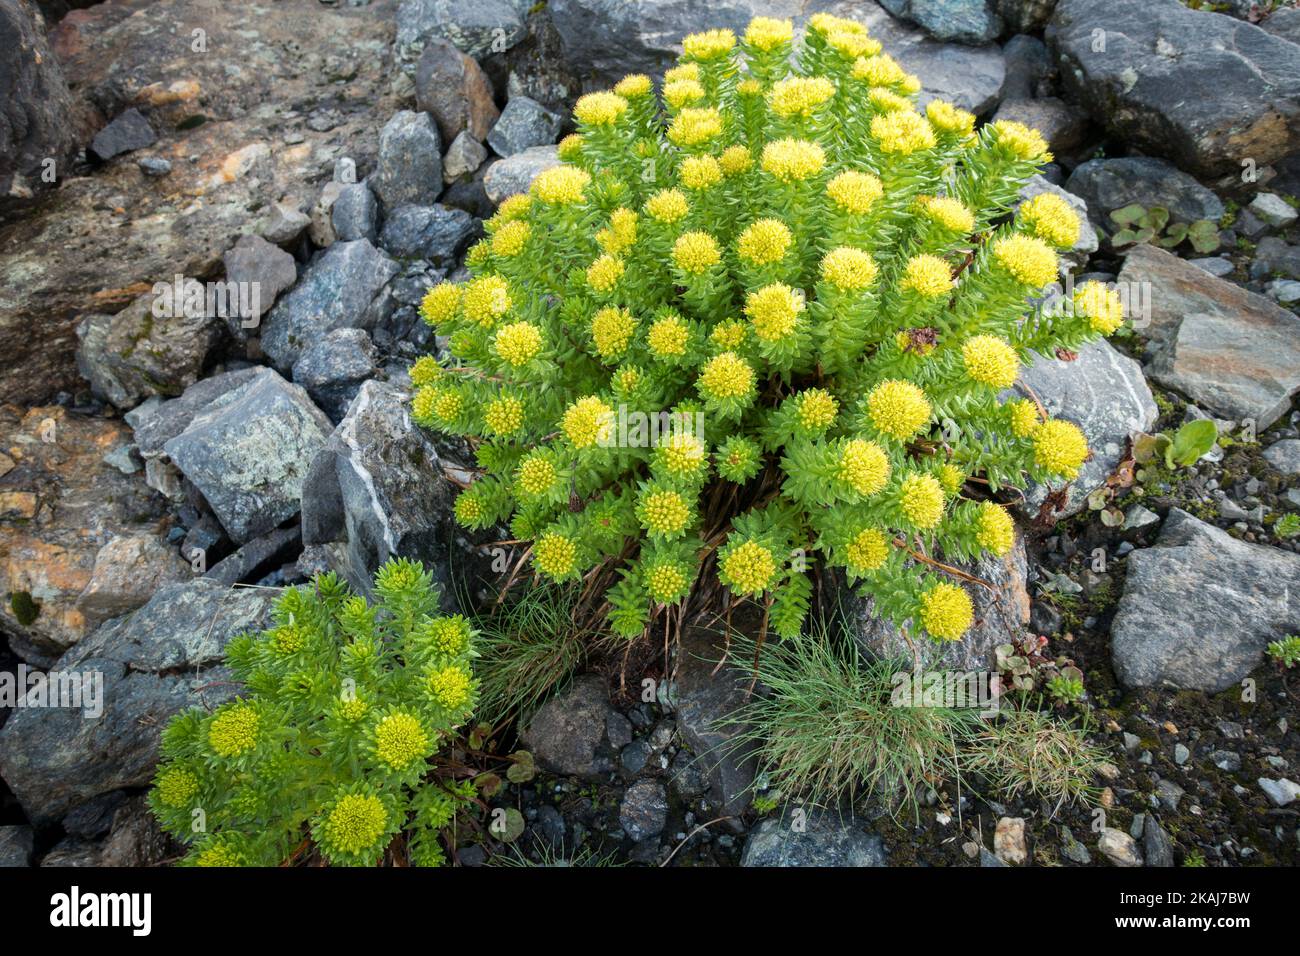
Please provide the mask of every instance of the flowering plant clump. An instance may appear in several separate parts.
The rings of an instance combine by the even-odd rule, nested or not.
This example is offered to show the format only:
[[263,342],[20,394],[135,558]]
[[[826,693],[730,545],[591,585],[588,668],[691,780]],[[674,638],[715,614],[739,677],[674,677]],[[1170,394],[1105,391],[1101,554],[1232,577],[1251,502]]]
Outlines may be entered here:
[[406,860],[416,865],[439,865],[444,859],[438,833],[450,824],[459,804],[474,796],[473,784],[434,779],[429,760],[473,708],[477,686],[470,669],[475,635],[463,618],[439,616],[436,589],[419,563],[393,559],[376,573],[374,605],[355,595],[332,574],[318,577],[311,587],[291,588],[275,604],[272,627],[263,633],[238,635],[226,647],[226,664],[249,693],[208,713],[197,707],[174,717],[162,735],[163,757],[149,795],[150,807],[165,829],[192,847],[184,862],[199,866],[278,865],[301,852],[308,835],[323,858],[333,865],[375,865],[398,834],[404,834]]
[[556,581],[587,578],[587,593],[602,593],[615,632],[637,636],[656,613],[719,581],[734,595],[762,598],[778,633],[797,634],[809,608],[811,561],[838,568],[873,596],[878,613],[942,640],[958,639],[972,622],[971,598],[929,557],[937,551],[960,561],[1012,548],[1015,528],[1007,510],[967,486],[993,492],[1033,480],[1072,479],[1089,454],[1083,434],[1068,420],[1048,420],[1037,402],[1001,398],[1033,353],[1070,349],[1117,328],[1124,316],[1117,294],[1091,282],[1059,307],[1030,309],[1026,302],[1058,278],[1058,251],[1076,243],[1080,222],[1065,201],[1046,193],[1015,208],[1021,187],[1050,156],[1040,133],[1012,121],[976,127],[973,115],[939,100],[917,109],[919,85],[855,22],[819,13],[795,57],[791,22],[757,17],[739,40],[727,29],[691,35],[657,97],[648,77],[634,76],[576,103],[577,132],[559,146],[564,164],[540,174],[527,194],[505,199],[467,259],[474,278],[430,290],[422,315],[449,343],[449,358],[424,357],[412,368],[414,420],[424,426],[471,440],[481,474],[457,499],[456,518],[472,530],[510,520],[513,538],[531,541],[534,570]]

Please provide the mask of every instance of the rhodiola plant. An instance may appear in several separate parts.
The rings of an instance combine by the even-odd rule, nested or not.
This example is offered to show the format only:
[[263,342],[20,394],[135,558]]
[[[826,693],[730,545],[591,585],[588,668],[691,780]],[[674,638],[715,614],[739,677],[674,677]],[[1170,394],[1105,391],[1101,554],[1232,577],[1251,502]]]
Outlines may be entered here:
[[735,597],[760,597],[780,635],[797,634],[810,605],[812,562],[837,567],[874,597],[877,613],[943,641],[958,639],[972,622],[971,598],[939,562],[1007,552],[1014,542],[1013,518],[992,496],[1005,486],[1074,477],[1089,453],[1081,430],[1029,400],[1001,398],[1033,353],[1075,348],[1120,326],[1123,307],[1114,291],[1088,282],[1057,308],[1031,310],[1028,300],[1058,278],[1058,251],[1076,243],[1079,220],[1063,199],[1043,193],[1015,209],[1021,185],[1051,158],[1040,134],[1013,121],[976,127],[973,115],[940,100],[918,109],[919,84],[856,22],[819,13],[795,55],[792,23],[757,17],[739,40],[727,29],[691,35],[660,89],[640,74],[577,101],[577,132],[559,146],[563,164],[539,175],[527,193],[504,200],[467,259],[473,278],[429,290],[422,315],[449,344],[445,358],[425,357],[412,367],[414,419],[421,425],[470,440],[481,473],[456,501],[457,520],[475,530],[509,521],[513,538],[530,543],[534,571],[556,581],[584,578],[618,634],[638,635],[657,611],[723,585]]

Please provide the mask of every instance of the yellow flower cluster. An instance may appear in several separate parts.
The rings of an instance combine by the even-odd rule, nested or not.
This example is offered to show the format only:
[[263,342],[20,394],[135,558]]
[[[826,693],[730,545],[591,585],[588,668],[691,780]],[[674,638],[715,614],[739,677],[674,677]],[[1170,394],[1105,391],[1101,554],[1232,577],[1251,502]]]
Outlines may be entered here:
[[787,138],[769,142],[764,146],[761,157],[761,167],[769,174],[784,183],[803,181],[821,172],[825,164],[825,153],[819,144],[805,140]]
[[827,192],[833,202],[843,211],[857,215],[865,214],[883,194],[883,187],[880,179],[873,174],[849,170],[841,173],[832,178],[827,185]]
[[954,285],[950,267],[946,261],[936,256],[928,254],[921,254],[912,257],[906,262],[900,287],[927,298],[932,298],[948,294]]
[[543,171],[534,180],[530,188],[531,194],[543,203],[556,206],[564,206],[579,203],[584,199],[585,190],[591,181],[590,175],[583,170],[566,164]]
[[1039,131],[1016,121],[1000,120],[990,124],[999,147],[1005,149],[1018,159],[1025,162],[1042,163],[1051,162],[1053,157],[1049,151],[1046,142]]
[[613,411],[606,403],[596,396],[587,396],[573,403],[564,413],[561,424],[562,429],[572,444],[579,449],[587,448],[609,439],[613,428]]
[[426,686],[430,695],[437,704],[448,711],[459,713],[467,709],[472,698],[472,676],[463,666],[452,664],[431,671],[426,679]]
[[1009,403],[1010,415],[1010,425],[1013,435],[1018,438],[1029,438],[1040,423],[1037,406],[1030,400],[1017,400]]
[[968,208],[958,200],[948,197],[925,197],[919,204],[922,214],[949,231],[961,235],[967,235],[974,230],[974,216]]
[[881,151],[887,154],[905,156],[933,148],[936,143],[934,131],[925,117],[910,111],[895,111],[874,116],[870,125],[871,137],[877,141]]
[[607,254],[599,256],[588,268],[586,275],[589,286],[594,290],[601,293],[608,293],[614,289],[624,274],[625,267],[622,259]]
[[356,854],[369,850],[377,851],[389,824],[388,812],[379,798],[372,794],[346,794],[339,799],[330,810],[324,825],[324,840],[329,847],[346,854]]
[[718,159],[720,168],[725,176],[730,177],[746,172],[753,165],[753,156],[746,147],[739,145],[733,145],[724,150]]
[[431,746],[428,736],[417,718],[410,714],[402,712],[394,712],[382,718],[377,724],[374,731],[375,754],[379,762],[396,771],[404,770],[414,762],[421,760],[428,756]]
[[1024,202],[1019,209],[1020,220],[1039,238],[1059,249],[1071,249],[1078,240],[1080,229],[1080,219],[1068,202],[1054,193],[1044,192]]
[[428,290],[421,302],[419,310],[422,319],[432,327],[451,319],[460,307],[461,291],[459,287],[449,282],[441,282]]
[[663,97],[665,101],[672,110],[679,110],[686,106],[697,103],[705,99],[706,93],[703,86],[695,79],[678,79],[664,85],[663,92]]
[[187,808],[199,791],[199,782],[195,774],[179,766],[172,765],[158,774],[156,781],[158,797],[166,806],[177,808]]
[[726,57],[736,45],[735,33],[728,29],[712,29],[685,36],[682,42],[684,54],[687,59],[703,62],[708,62]]
[[682,162],[679,169],[679,178],[683,186],[694,191],[700,191],[707,190],[721,181],[722,177],[721,167],[717,160],[710,156],[688,156]]
[[638,232],[638,218],[635,211],[621,207],[611,213],[609,226],[597,233],[596,238],[603,251],[612,256],[619,256],[635,244]]
[[575,104],[574,115],[578,122],[586,126],[612,126],[625,114],[629,106],[627,99],[615,92],[602,91],[587,94],[579,98]]
[[665,535],[676,535],[683,532],[690,520],[690,508],[679,492],[668,490],[652,492],[644,501],[641,509],[643,521],[647,530],[654,534]]
[[829,392],[821,388],[809,388],[799,394],[797,401],[797,411],[799,423],[805,428],[813,431],[824,430],[832,424],[838,411],[838,402]]
[[791,42],[793,37],[793,21],[760,16],[751,19],[743,38],[745,44],[758,51],[769,52]]
[[675,223],[685,217],[689,211],[689,205],[685,195],[678,189],[665,189],[657,192],[648,198],[644,206],[646,214],[657,221],[667,224]]
[[535,325],[529,322],[522,321],[504,326],[498,330],[493,339],[493,348],[500,359],[515,367],[523,366],[533,359],[542,349],[542,331]]
[[930,635],[941,640],[956,641],[967,631],[973,622],[974,612],[970,597],[964,589],[946,582],[939,582],[923,593],[919,602],[919,616],[922,625]]
[[888,479],[891,470],[888,457],[877,444],[861,439],[851,439],[844,443],[840,454],[837,477],[863,497],[874,495],[883,488]]
[[748,394],[754,388],[754,372],[751,366],[733,352],[723,352],[708,361],[702,369],[699,381],[701,389],[705,396],[717,399],[729,399],[740,398]]
[[933,99],[926,107],[926,115],[933,127],[940,132],[955,135],[963,139],[973,133],[975,118],[974,114],[961,109],[946,101]]
[[769,586],[776,571],[776,563],[771,550],[754,541],[746,541],[730,552],[721,563],[721,573],[737,593],[750,595],[761,593]]
[[538,456],[531,456],[522,460],[517,473],[517,486],[525,496],[537,496],[549,492],[555,484],[558,476],[554,467],[549,460]]
[[657,357],[679,357],[685,355],[690,335],[690,330],[682,319],[674,313],[656,320],[651,326],[647,334],[647,345]]
[[209,744],[218,755],[225,758],[237,757],[255,748],[259,740],[260,718],[256,710],[249,704],[239,701],[222,708],[212,720],[208,734]]
[[628,100],[648,95],[653,91],[653,84],[649,76],[642,74],[629,74],[621,79],[614,87],[614,92],[620,96]]
[[868,415],[873,425],[880,431],[902,441],[908,441],[929,422],[932,412],[930,403],[921,389],[911,382],[900,380],[887,380],[876,385],[868,396]]
[[667,134],[670,141],[676,145],[683,147],[693,147],[707,143],[719,137],[722,133],[722,116],[715,108],[688,108],[681,110],[673,120]]
[[558,533],[548,532],[540,536],[534,543],[533,555],[535,565],[539,571],[555,579],[560,579],[572,573],[576,566],[577,549],[573,541],[567,537]]
[[617,359],[625,353],[636,330],[636,320],[627,309],[612,307],[598,309],[591,320],[590,329],[594,345],[601,358],[608,361]]
[[798,317],[805,307],[802,295],[789,286],[781,283],[773,283],[747,295],[744,310],[751,323],[758,338],[770,342],[780,341],[794,332]]
[[648,568],[646,574],[646,588],[652,599],[661,603],[667,603],[678,599],[686,590],[689,582],[685,573],[675,564],[658,563]]
[[1015,540],[1014,520],[1005,508],[995,503],[985,501],[979,506],[978,525],[976,537],[979,544],[997,556],[1003,556],[1011,550]]
[[859,532],[845,547],[845,554],[849,568],[857,574],[864,574],[878,570],[886,562],[889,551],[889,543],[884,533],[877,529],[867,528]]
[[840,246],[827,253],[823,258],[821,264],[821,277],[832,286],[845,291],[860,291],[870,287],[876,280],[878,269],[874,260],[868,253],[852,247]]
[[1114,290],[1099,282],[1090,281],[1084,283],[1076,289],[1073,300],[1075,309],[1088,319],[1090,328],[1095,332],[1105,335],[1111,334],[1121,326],[1124,320],[1124,307],[1122,297]]
[[741,232],[737,240],[737,251],[740,258],[754,265],[765,265],[780,261],[785,255],[793,240],[792,234],[787,226],[778,219],[766,218],[752,223]]
[[470,280],[464,287],[462,307],[465,318],[486,328],[490,328],[513,307],[513,302],[507,282],[500,276],[486,275]]
[[1014,349],[1003,339],[989,335],[976,335],[967,340],[962,347],[962,355],[967,375],[975,381],[1000,390],[1010,387],[1014,383],[1019,371],[1019,359]]
[[721,251],[716,240],[706,232],[697,231],[683,233],[676,241],[672,251],[673,262],[682,271],[692,275],[702,275],[721,261]]
[[1076,477],[1089,452],[1085,436],[1077,426],[1070,422],[1059,419],[1052,419],[1037,425],[1032,434],[1035,462],[1048,472],[1071,479]]
[[676,432],[661,446],[662,456],[666,470],[676,477],[689,477],[699,474],[705,466],[706,449],[703,440],[698,436],[689,432]]
[[936,478],[927,474],[912,474],[903,479],[899,491],[899,504],[903,513],[912,524],[921,529],[930,529],[937,525],[942,516],[946,499],[942,487]]
[[491,241],[493,254],[500,257],[509,258],[517,255],[523,250],[531,231],[529,224],[521,219],[506,223],[493,234]]
[[1037,290],[1055,281],[1058,273],[1058,258],[1054,250],[1040,238],[1017,234],[994,240],[993,255],[997,262],[1018,281],[1030,289]]
[[836,90],[834,83],[824,77],[807,77],[793,76],[779,81],[774,84],[769,94],[769,106],[774,114],[783,118],[798,116],[807,117],[825,105],[835,96]]

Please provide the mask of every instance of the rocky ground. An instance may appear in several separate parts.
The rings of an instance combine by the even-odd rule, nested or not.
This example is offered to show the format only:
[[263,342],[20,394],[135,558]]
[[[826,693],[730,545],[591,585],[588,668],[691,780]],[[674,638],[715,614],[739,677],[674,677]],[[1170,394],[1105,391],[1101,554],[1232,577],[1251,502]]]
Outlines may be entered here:
[[[517,731],[541,771],[497,794],[527,825],[512,847],[471,842],[457,854],[466,866],[512,859],[687,865],[1247,865],[1300,863],[1300,759],[1294,729],[1300,680],[1265,660],[1265,645],[1300,629],[1300,541],[1277,522],[1300,511],[1300,224],[1300,12],[1289,2],[1182,3],[1177,0],[739,0],[722,6],[654,0],[293,0],[216,4],[196,0],[0,0],[0,162],[0,446],[0,673],[24,667],[104,673],[103,716],[53,709],[0,709],[0,865],[154,864],[175,857],[142,805],[163,724],[181,708],[230,696],[219,662],[227,638],[264,621],[276,588],[332,567],[359,585],[390,554],[416,556],[436,567],[450,603],[458,579],[497,586],[485,556],[448,519],[465,458],[410,426],[404,368],[432,344],[415,308],[429,284],[461,273],[463,254],[496,204],[552,163],[575,96],[633,71],[661,72],[691,30],[826,10],[862,19],[926,89],[989,118],[1017,118],[1043,129],[1058,160],[1025,191],[1062,190],[1090,222],[1070,258],[1075,274],[1116,281],[1129,297],[1133,330],[1074,356],[1046,357],[1021,379],[1046,406],[1083,426],[1095,456],[1064,496],[1031,487],[1020,506],[1024,544],[1005,565],[981,570],[1002,588],[943,666],[988,668],[1009,627],[1043,635],[1084,672],[1091,736],[1108,754],[1095,810],[1002,799],[949,784],[928,795],[919,816],[823,812],[750,803],[753,761],[730,751],[717,724],[743,697],[743,674],[713,672],[714,636],[689,630],[664,680],[661,661],[645,665],[658,690],[649,703],[610,692],[606,675],[578,675]],[[1134,461],[1134,438],[1213,417],[1222,439],[1191,468]],[[1172,224],[1203,222],[1200,251],[1163,224],[1143,243],[1124,245],[1112,212],[1134,204],[1168,208]],[[259,290],[251,320],[208,302],[159,312],[160,282],[178,302],[197,284],[220,282]],[[866,646],[888,651],[898,640],[857,608]]]

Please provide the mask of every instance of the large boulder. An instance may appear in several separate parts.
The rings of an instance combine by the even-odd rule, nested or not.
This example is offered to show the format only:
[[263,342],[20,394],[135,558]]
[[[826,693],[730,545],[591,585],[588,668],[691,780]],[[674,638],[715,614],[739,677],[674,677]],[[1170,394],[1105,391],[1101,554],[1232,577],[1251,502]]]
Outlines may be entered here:
[[995,647],[1023,638],[1030,615],[1030,600],[1027,587],[1028,564],[1023,537],[1017,533],[1014,548],[1002,558],[987,556],[976,562],[960,563],[955,566],[985,583],[963,583],[973,602],[975,622],[959,641],[938,641],[906,635],[891,623],[876,616],[872,599],[854,594],[846,588],[839,590],[839,607],[847,627],[863,650],[873,657],[900,660],[924,671],[937,670],[964,672],[996,670]]
[[1288,411],[1293,396],[1300,390],[1300,317],[1260,295],[1216,277],[1182,259],[1147,243],[1131,249],[1118,278],[1121,287],[1141,294],[1150,315],[1140,316],[1134,327],[1149,340],[1148,366],[1152,379],[1182,393],[1204,409],[1228,420],[1253,419],[1261,432]]
[[31,0],[0,0],[0,89],[5,93],[0,105],[0,217],[26,203],[38,190],[51,187],[57,179],[64,179],[78,143],[73,111],[73,101],[62,69],[47,40],[45,24]]
[[312,402],[303,387],[291,384],[271,369],[262,369],[248,381],[198,412],[182,432],[166,442],[163,449],[183,475],[197,487],[232,540],[239,545],[268,532],[298,513],[302,490],[309,467],[329,436],[332,423]]
[[263,322],[261,342],[264,352],[282,372],[288,372],[306,348],[322,336],[338,328],[372,328],[392,304],[381,292],[399,270],[398,264],[364,238],[349,242],[335,242],[308,265],[297,285],[278,300]]
[[[58,405],[23,409],[10,405],[0,407],[0,614],[0,629],[16,654],[33,664],[47,665],[89,633],[104,613],[121,613],[145,602],[153,588],[177,575],[177,554],[163,544],[168,526],[165,501],[146,486],[139,473],[128,474],[104,459],[129,461],[132,432],[119,421],[74,415]],[[112,583],[129,566],[130,584]]]
[[1220,692],[1237,684],[1263,662],[1266,645],[1300,629],[1300,556],[1265,546],[1246,543],[1175,508],[1169,514],[1154,545],[1131,553],[1124,589],[1112,625],[1112,658],[1116,675],[1125,687],[1165,687]]
[[1240,172],[1245,159],[1261,166],[1282,158],[1300,146],[1300,47],[1239,19],[1190,8],[1179,0],[1060,0],[1046,35],[1058,58],[1062,80],[1068,92],[1115,135],[1149,153],[1165,156],[1190,173],[1208,177]]
[[[1038,356],[1033,365],[1023,369],[1015,387],[1019,397],[1039,399],[1050,415],[1075,422],[1086,436],[1091,453],[1075,480],[1064,486],[1062,494],[1051,495],[1057,489],[1041,483],[1031,483],[1019,508],[1024,516],[1031,519],[1045,518],[1051,520],[1072,515],[1085,508],[1088,494],[1102,486],[1128,454],[1130,439],[1154,426],[1159,411],[1138,363],[1117,351],[1104,339],[1083,346],[1072,361]],[[1044,515],[1043,509],[1051,496],[1051,511]]]
[[[173,715],[191,706],[215,707],[236,693],[228,671],[219,664],[226,644],[233,635],[265,626],[274,594],[262,589],[229,589],[202,579],[161,589],[148,604],[128,616],[106,623],[53,664],[52,673],[83,676],[93,690],[95,678],[101,681],[97,702],[93,693],[89,698],[92,708],[18,706],[0,730],[0,775],[35,824],[51,824],[75,807],[116,789],[146,787],[158,760],[160,731]],[[103,713],[93,713],[96,702]]]
[[391,557],[419,558],[443,585],[443,598],[451,600],[447,569],[450,515],[453,492],[430,436],[411,422],[406,393],[393,385],[371,380],[363,384],[346,415],[315,458],[301,490],[303,541],[305,546],[342,543],[342,565],[338,569],[357,589],[366,590],[375,570]]

